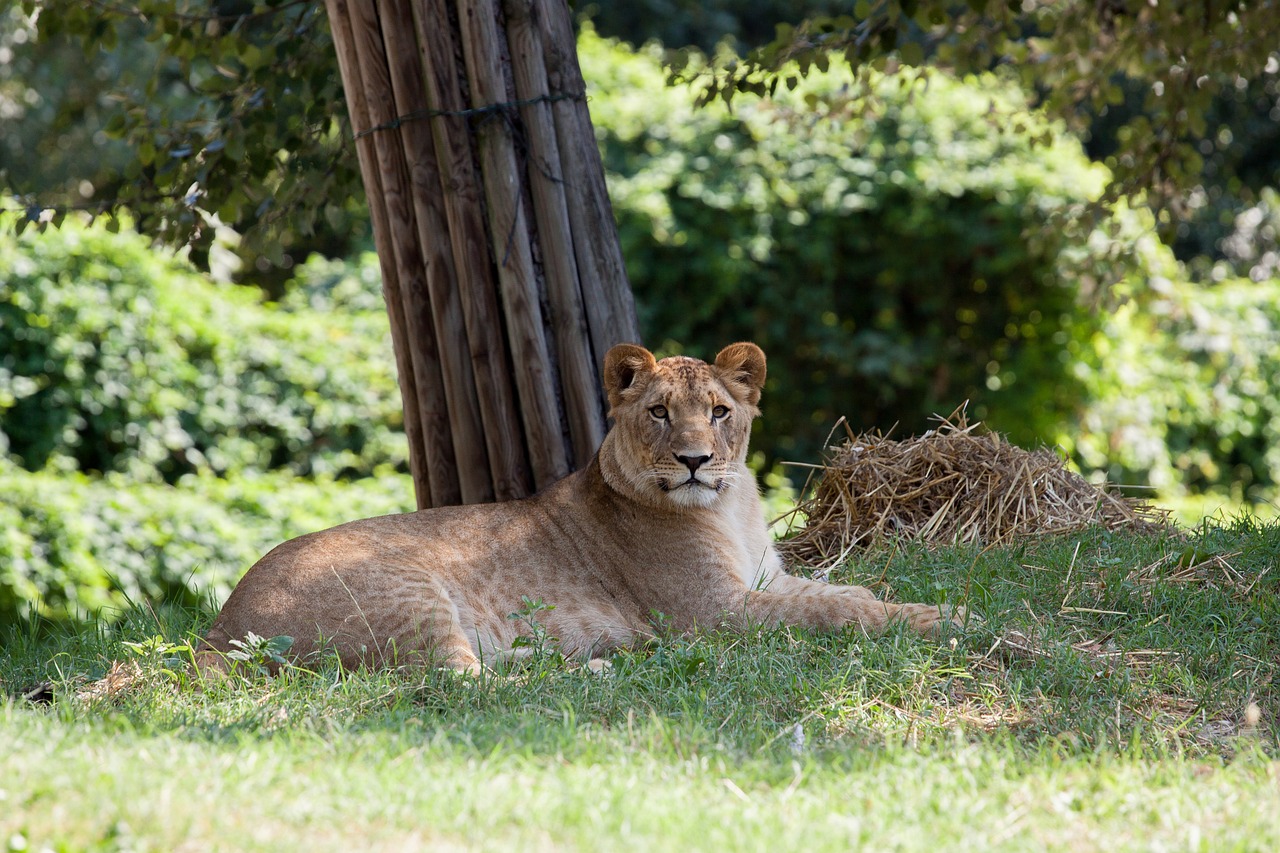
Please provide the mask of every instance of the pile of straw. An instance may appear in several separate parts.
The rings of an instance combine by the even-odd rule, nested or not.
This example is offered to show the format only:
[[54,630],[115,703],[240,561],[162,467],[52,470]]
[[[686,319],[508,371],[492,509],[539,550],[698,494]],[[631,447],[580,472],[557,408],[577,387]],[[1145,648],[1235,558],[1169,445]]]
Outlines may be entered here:
[[962,409],[922,436],[899,441],[872,434],[853,436],[836,449],[822,468],[812,496],[796,508],[805,527],[779,545],[787,558],[808,566],[825,569],[842,563],[854,548],[887,537],[902,537],[932,543],[976,543],[989,546],[1029,536],[1070,532],[1089,526],[1148,528],[1167,525],[1166,513],[1144,503],[1109,494],[1066,469],[1063,460],[1051,450],[1028,451],[1008,443],[994,432],[977,433],[978,424],[968,424]]

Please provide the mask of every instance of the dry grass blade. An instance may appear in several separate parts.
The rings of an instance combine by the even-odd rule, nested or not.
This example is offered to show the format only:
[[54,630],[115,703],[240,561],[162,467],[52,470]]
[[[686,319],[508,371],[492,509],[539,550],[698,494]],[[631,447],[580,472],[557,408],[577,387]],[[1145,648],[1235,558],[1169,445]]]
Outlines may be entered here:
[[811,497],[798,508],[806,526],[780,546],[789,559],[816,568],[827,568],[857,545],[890,535],[936,543],[1003,544],[1022,537],[1068,532],[1099,524],[1109,528],[1150,528],[1167,526],[1167,513],[1150,505],[1110,494],[1068,470],[1059,455],[1047,449],[1029,451],[1011,444],[994,433],[979,433],[960,409],[923,436],[897,441],[875,434],[853,436],[831,452]]
[[1231,561],[1241,556],[1240,550],[1224,554],[1200,555],[1193,553],[1180,555],[1170,554],[1129,574],[1129,579],[1147,594],[1150,586],[1158,581],[1169,584],[1196,584],[1222,590],[1234,598],[1242,600],[1247,598],[1258,583],[1271,572],[1271,567],[1266,567],[1256,574],[1246,575],[1236,568]]
[[106,675],[102,678],[86,685],[77,691],[77,698],[87,702],[109,699],[128,689],[143,679],[143,673],[137,661],[124,662],[115,661]]

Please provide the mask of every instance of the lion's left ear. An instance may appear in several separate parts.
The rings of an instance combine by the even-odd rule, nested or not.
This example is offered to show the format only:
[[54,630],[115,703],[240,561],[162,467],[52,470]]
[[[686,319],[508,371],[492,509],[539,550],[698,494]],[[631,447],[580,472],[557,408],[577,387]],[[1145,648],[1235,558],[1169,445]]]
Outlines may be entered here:
[[715,366],[723,379],[735,393],[741,391],[743,398],[748,404],[755,406],[758,402],[765,383],[766,375],[766,358],[759,346],[749,342],[740,342],[729,345],[720,351],[715,360]]

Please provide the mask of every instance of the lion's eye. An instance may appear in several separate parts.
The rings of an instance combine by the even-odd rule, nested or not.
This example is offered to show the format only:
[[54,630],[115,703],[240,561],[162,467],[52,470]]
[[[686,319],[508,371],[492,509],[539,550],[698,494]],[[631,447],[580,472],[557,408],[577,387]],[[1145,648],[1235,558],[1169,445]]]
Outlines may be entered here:
[[716,405],[712,411],[712,416],[714,420],[719,420],[725,417],[729,413],[729,409],[722,405]]
[[649,409],[650,414],[656,419],[661,420],[667,419],[668,413],[667,408],[661,405],[656,405]]

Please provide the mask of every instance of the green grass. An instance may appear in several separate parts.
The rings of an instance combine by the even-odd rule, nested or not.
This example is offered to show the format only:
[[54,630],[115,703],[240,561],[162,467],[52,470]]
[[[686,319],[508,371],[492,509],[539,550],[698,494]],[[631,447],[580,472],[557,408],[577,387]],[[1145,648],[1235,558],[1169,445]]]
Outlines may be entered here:
[[[1276,760],[1280,685],[1280,525],[1243,520],[1175,536],[1089,532],[1005,549],[891,547],[858,556],[838,580],[863,582],[900,599],[964,602],[985,618],[953,642],[931,642],[908,635],[815,637],[783,630],[664,643],[617,658],[603,678],[545,656],[509,676],[470,680],[443,673],[288,672],[277,679],[241,678],[196,691],[173,649],[208,624],[210,613],[140,606],[110,627],[26,629],[1,638],[0,677],[6,690],[49,679],[57,696],[50,706],[0,700],[0,844],[35,849],[655,849],[1064,849],[1280,849],[1280,761]],[[137,670],[131,684],[99,700],[77,695],[118,661]]]

